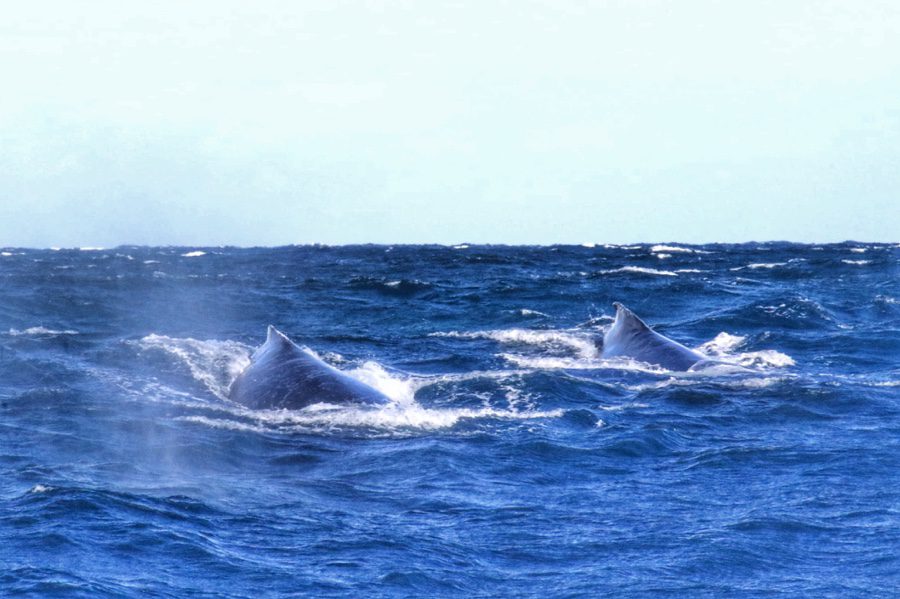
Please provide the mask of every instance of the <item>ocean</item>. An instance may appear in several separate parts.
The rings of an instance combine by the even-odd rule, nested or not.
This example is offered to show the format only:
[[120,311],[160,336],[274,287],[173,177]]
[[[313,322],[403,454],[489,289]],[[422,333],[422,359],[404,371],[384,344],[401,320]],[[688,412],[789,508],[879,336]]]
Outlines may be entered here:
[[[69,597],[843,597],[897,597],[900,574],[900,245],[851,242],[821,245],[781,243],[542,246],[449,246],[131,247],[46,250],[2,248],[0,265],[0,596]],[[393,400],[386,407],[316,405],[300,410],[247,410],[227,400],[228,389],[271,323],[336,367],[382,391]],[[612,322],[614,301],[621,301],[662,334],[742,369],[673,373],[623,358],[602,360],[594,342]]]

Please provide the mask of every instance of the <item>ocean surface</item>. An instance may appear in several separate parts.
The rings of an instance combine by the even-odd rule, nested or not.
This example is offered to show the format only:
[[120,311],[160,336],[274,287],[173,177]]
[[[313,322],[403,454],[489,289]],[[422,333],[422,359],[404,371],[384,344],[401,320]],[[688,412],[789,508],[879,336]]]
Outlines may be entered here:
[[[0,596],[73,597],[683,597],[892,597],[900,582],[900,245],[849,243],[817,246],[790,244],[500,247],[490,246],[308,246],[269,248],[124,247],[47,250],[1,248],[0,271]],[[386,407],[313,406],[295,411],[250,411],[228,401],[226,392],[271,323],[336,367],[380,389],[394,401]],[[612,322],[613,301],[623,302],[662,334],[743,368],[679,374],[624,359],[602,360],[593,341]]]

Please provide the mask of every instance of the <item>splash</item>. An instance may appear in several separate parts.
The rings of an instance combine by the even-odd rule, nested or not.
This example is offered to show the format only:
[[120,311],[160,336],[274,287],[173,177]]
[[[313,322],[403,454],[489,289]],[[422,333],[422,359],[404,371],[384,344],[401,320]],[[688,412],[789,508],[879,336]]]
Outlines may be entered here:
[[[523,420],[560,417],[564,410],[541,411],[533,409],[530,403],[522,398],[520,391],[510,386],[502,386],[507,405],[499,408],[486,403],[480,408],[425,408],[414,399],[420,389],[440,383],[457,383],[478,378],[505,379],[519,375],[520,371],[477,372],[460,374],[421,376],[390,372],[377,362],[368,361],[356,368],[344,370],[346,374],[378,390],[392,401],[384,406],[339,406],[328,404],[317,404],[297,410],[251,410],[227,401],[227,392],[232,381],[249,363],[252,349],[235,341],[203,340],[176,338],[152,334],[136,342],[142,350],[161,350],[187,366],[193,378],[225,403],[215,407],[216,415],[209,415],[209,404],[184,402],[185,393],[177,393],[179,406],[202,409],[205,414],[182,416],[181,420],[213,427],[264,433],[279,432],[321,432],[352,428],[369,428],[394,433],[415,429],[430,430],[451,428],[462,420],[483,419]],[[339,356],[330,354],[330,361],[345,361]]]
[[227,399],[228,389],[232,381],[250,362],[251,348],[241,343],[233,341],[205,340],[198,340],[190,338],[174,338],[162,335],[151,334],[136,342],[141,349],[162,351],[176,358],[188,367],[194,379],[201,383],[218,398]]
[[727,354],[744,343],[747,338],[743,336],[733,335],[726,332],[720,332],[715,338],[700,345],[696,349],[702,353],[712,356],[719,356]]

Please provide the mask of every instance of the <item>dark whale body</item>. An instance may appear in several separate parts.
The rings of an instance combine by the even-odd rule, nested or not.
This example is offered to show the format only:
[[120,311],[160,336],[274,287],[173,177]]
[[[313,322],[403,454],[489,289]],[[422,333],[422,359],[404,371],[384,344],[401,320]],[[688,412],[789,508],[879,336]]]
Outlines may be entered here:
[[255,351],[251,358],[251,363],[232,383],[229,390],[229,399],[252,409],[298,409],[318,403],[340,404],[384,404],[390,401],[386,396],[377,390],[343,373],[295,344],[273,326],[269,326],[266,342]]
[[603,358],[626,357],[674,371],[684,371],[704,365],[718,363],[706,356],[654,331],[630,310],[620,303],[615,301],[616,313],[615,322],[598,343]]

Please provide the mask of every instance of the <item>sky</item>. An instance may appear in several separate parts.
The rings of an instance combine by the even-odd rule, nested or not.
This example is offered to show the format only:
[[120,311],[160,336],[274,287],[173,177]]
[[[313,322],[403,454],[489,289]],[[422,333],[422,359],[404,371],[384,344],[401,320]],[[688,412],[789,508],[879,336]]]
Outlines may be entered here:
[[893,0],[617,1],[272,1],[31,2],[5,7],[0,33],[0,246],[269,245],[316,243],[577,243],[793,241],[899,241],[900,232],[900,4]]

